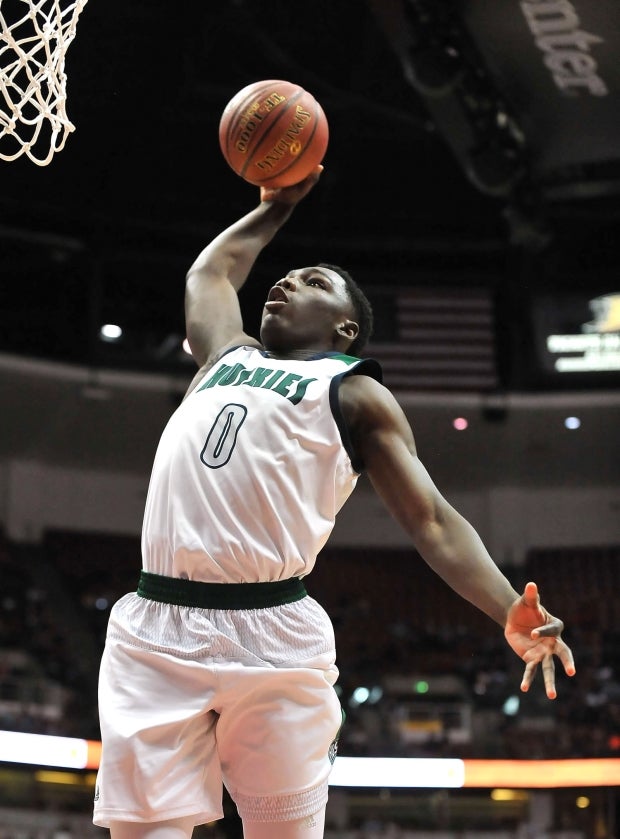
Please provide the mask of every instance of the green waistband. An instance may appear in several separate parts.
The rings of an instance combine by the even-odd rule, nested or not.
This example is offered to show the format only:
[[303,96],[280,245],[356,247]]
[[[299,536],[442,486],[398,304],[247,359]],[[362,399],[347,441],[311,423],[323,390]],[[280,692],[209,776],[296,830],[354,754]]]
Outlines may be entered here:
[[295,578],[275,582],[253,583],[232,583],[226,584],[208,583],[179,578],[174,578],[141,571],[137,594],[144,598],[174,605],[203,608],[237,610],[266,608],[296,602],[308,594],[301,579]]

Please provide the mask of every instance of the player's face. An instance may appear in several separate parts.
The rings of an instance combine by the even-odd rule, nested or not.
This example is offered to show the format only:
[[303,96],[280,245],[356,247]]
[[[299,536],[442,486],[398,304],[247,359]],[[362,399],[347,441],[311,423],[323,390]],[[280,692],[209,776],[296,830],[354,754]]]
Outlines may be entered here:
[[264,306],[261,328],[261,339],[267,349],[285,351],[299,349],[313,349],[319,351],[338,349],[346,338],[343,333],[354,320],[353,310],[344,279],[335,271],[322,267],[308,267],[290,271],[271,288]]

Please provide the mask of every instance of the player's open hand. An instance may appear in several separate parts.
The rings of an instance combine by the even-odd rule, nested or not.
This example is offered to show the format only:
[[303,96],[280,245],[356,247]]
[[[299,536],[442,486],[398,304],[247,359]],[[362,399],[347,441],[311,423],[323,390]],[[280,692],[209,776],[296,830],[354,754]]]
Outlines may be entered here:
[[539,664],[541,664],[546,694],[549,699],[556,699],[554,656],[558,656],[568,677],[576,673],[572,652],[561,638],[561,633],[564,627],[563,622],[548,613],[541,604],[536,583],[528,582],[522,595],[509,610],[505,627],[505,638],[512,648],[526,664],[521,687],[522,691],[527,692],[534,678]]
[[265,187],[260,187],[260,192],[261,202],[267,202],[271,201],[294,205],[307,195],[319,180],[324,167],[319,164],[311,174],[299,183],[286,187],[275,188]]

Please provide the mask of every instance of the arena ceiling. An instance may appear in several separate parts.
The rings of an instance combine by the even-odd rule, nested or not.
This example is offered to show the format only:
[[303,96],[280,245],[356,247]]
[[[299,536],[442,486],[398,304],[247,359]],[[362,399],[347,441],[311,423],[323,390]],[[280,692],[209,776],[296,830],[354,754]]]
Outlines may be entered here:
[[[228,169],[218,147],[217,128],[222,108],[240,87],[263,78],[293,79],[315,94],[328,114],[331,136],[322,181],[256,265],[257,289],[244,292],[243,303],[248,319],[270,283],[289,267],[325,260],[345,265],[380,300],[378,341],[390,342],[396,297],[436,296],[436,309],[450,310],[455,331],[473,297],[491,307],[496,370],[479,387],[454,372],[468,350],[450,334],[432,351],[445,353],[421,382],[400,395],[423,444],[424,458],[440,485],[494,485],[499,478],[513,484],[579,486],[616,483],[619,461],[617,378],[580,381],[576,402],[558,393],[543,407],[509,392],[558,388],[558,382],[532,378],[532,301],[540,291],[553,305],[577,291],[590,295],[618,288],[620,107],[617,63],[620,7],[616,0],[559,0],[548,24],[562,27],[571,55],[561,60],[541,33],[543,0],[507,1],[495,17],[487,0],[317,0],[303,5],[274,0],[181,0],[88,0],[67,58],[68,114],[77,128],[48,167],[39,168],[25,158],[0,164],[0,396],[2,405],[1,456],[146,474],[158,434],[194,369],[179,348],[184,334],[182,300],[185,270],[212,235],[253,206],[258,194]],[[154,373],[152,399],[143,385],[108,383],[110,368]],[[118,346],[101,342],[98,329],[105,322],[121,323],[126,335]],[[399,363],[407,374],[420,368],[420,347],[404,346]],[[578,412],[588,432],[572,438],[561,425],[565,416]],[[472,421],[468,437],[451,436],[451,418],[461,411]],[[562,69],[582,74],[582,86],[560,91]],[[63,363],[60,374],[29,360],[33,357]],[[436,377],[435,403],[417,395]],[[600,390],[590,401],[586,392],[592,383]]]
[[[213,234],[254,205],[257,191],[231,173],[218,150],[217,127],[223,106],[240,87],[261,78],[287,78],[313,91],[329,116],[331,135],[322,181],[256,267],[263,286],[289,266],[323,260],[345,264],[369,289],[427,288],[486,289],[503,310],[497,353],[518,352],[525,294],[541,287],[559,294],[593,284],[593,293],[614,283],[618,264],[620,91],[614,40],[620,39],[620,11],[615,0],[601,0],[594,12],[584,0],[562,0],[545,18],[542,0],[511,1],[495,16],[483,0],[428,2],[421,0],[320,0],[296,5],[279,0],[231,0],[224,2],[145,0],[89,0],[67,56],[68,112],[77,129],[49,166],[40,169],[27,159],[0,163],[0,271],[3,294],[0,350],[94,365],[164,368],[179,361],[178,343],[183,334],[182,291],[185,268]],[[120,347],[104,346],[97,336],[101,323],[122,323],[126,338]],[[500,379],[510,387],[513,364],[500,360]],[[262,288],[243,297],[248,310],[265,292]]]

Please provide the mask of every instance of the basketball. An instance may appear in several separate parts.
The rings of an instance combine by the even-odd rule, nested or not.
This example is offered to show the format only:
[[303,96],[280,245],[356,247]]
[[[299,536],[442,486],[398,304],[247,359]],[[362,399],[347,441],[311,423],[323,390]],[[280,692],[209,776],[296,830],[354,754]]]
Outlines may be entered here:
[[225,107],[219,125],[219,141],[224,158],[237,175],[253,185],[274,188],[290,186],[304,180],[324,158],[329,138],[328,124],[324,111],[314,96],[296,84],[281,80],[267,80],[250,84],[238,92]]

